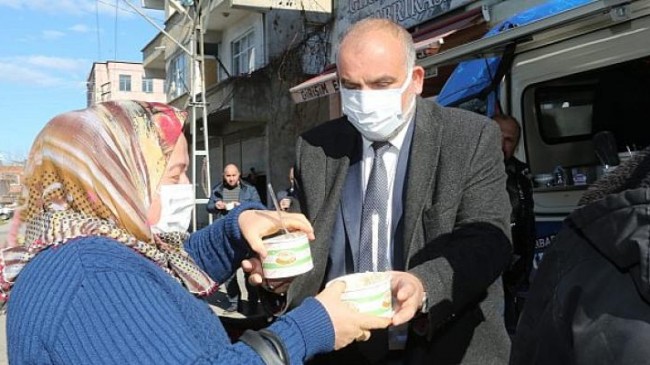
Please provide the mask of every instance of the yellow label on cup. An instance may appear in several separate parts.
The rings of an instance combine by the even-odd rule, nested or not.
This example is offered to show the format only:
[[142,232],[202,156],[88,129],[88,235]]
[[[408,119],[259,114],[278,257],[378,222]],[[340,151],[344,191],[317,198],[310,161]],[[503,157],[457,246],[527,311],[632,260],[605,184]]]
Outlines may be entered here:
[[367,272],[352,274],[340,277],[332,280],[325,285],[327,286],[336,281],[344,281],[347,287],[341,297],[342,301],[349,303],[361,313],[390,318],[394,313],[392,307],[392,297],[390,285],[391,278],[389,273],[385,272]]
[[307,235],[301,232],[293,232],[262,240],[267,250],[267,257],[262,261],[262,266],[265,278],[271,279],[275,279],[291,277],[299,275],[309,271],[313,268],[313,264]]

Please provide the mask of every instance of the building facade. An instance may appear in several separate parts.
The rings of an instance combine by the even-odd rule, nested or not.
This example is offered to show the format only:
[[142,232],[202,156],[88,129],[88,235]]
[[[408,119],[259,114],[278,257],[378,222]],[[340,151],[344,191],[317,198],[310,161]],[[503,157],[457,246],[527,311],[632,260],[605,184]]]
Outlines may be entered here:
[[116,61],[108,61],[106,62],[94,62],[87,80],[87,107],[99,102],[115,100],[138,100],[154,102],[166,102],[164,78],[159,78],[147,75],[141,63]]
[[[254,169],[256,177],[255,183],[263,200],[267,199],[266,182],[273,182],[277,191],[288,185],[288,174],[296,132],[289,87],[322,71],[328,60],[327,27],[331,19],[331,0],[314,0],[293,2],[238,0],[214,2],[196,2],[187,8],[176,1],[145,0],[142,4],[147,8],[165,11],[165,28],[143,48],[143,65],[148,74],[163,76],[167,81],[167,102],[180,108],[193,109],[192,94],[206,108],[210,167],[204,165],[200,154],[196,154],[199,175],[210,174],[213,186],[221,181],[223,167],[229,163],[237,163],[245,179]],[[198,148],[203,148],[203,117],[200,111],[195,113],[196,135],[188,135],[189,139],[196,137]],[[198,178],[197,199],[207,199],[211,187]],[[204,216],[196,218],[205,224],[207,217],[204,206],[198,205],[196,212]],[[201,32],[191,32],[199,27]]]

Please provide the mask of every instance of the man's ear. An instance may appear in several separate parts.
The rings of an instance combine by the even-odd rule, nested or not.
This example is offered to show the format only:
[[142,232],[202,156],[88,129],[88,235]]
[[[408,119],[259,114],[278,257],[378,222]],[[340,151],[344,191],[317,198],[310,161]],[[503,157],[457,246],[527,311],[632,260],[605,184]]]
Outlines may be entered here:
[[424,69],[420,66],[414,66],[414,67],[412,71],[412,85],[413,91],[416,95],[420,95],[422,93],[423,87],[424,77],[425,73]]

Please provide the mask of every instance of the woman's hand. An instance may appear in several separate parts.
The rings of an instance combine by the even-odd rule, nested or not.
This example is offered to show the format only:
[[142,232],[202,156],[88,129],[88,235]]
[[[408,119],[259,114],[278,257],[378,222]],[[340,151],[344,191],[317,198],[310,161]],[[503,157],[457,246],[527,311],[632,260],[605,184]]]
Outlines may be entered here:
[[242,261],[241,266],[244,272],[248,274],[248,282],[253,286],[260,286],[266,290],[278,294],[286,293],[294,277],[289,278],[275,279],[265,279],[260,258],[254,257]]
[[341,296],[345,289],[345,283],[342,281],[335,281],[315,297],[325,308],[333,324],[335,335],[335,350],[341,349],[354,341],[367,341],[370,337],[370,330],[385,328],[391,324],[391,319],[359,313],[352,307],[346,303],[341,301]]
[[277,211],[255,210],[245,210],[238,216],[238,221],[242,236],[248,243],[251,249],[262,259],[266,258],[267,251],[262,241],[263,237],[273,234],[283,229],[283,223],[289,231],[301,231],[307,234],[310,240],[314,240],[313,228],[305,216],[299,213],[291,213],[281,212],[282,220],[281,222]]

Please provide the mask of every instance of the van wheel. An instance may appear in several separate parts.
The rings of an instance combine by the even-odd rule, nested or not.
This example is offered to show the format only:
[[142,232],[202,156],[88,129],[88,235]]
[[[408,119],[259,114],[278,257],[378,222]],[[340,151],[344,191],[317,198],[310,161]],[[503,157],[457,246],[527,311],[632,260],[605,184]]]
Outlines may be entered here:
[[0,213],[0,219],[1,221],[8,220],[10,218],[8,214],[4,213]]

